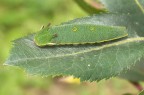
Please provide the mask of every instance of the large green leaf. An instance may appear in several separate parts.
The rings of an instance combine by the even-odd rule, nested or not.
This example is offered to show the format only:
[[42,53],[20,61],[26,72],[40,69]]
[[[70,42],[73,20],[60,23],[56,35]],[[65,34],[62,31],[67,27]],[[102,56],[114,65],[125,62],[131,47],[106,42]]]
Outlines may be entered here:
[[144,53],[144,43],[143,45],[144,38],[134,38],[120,41],[103,45],[94,45],[88,46],[90,45],[84,46],[70,46],[52,47],[40,48],[35,45],[33,41],[33,37],[31,35],[30,37],[17,40],[15,43],[15,47],[12,49],[10,58],[7,60],[6,64],[12,65],[19,66],[26,69],[29,73],[35,74],[39,74],[44,76],[51,75],[73,75],[77,77],[79,77],[83,80],[91,80],[91,81],[95,80],[99,80],[104,78],[108,78],[112,76],[114,76],[118,74],[124,69],[128,68],[138,60]]
[[[9,58],[6,62],[5,64],[10,65],[19,66],[23,68],[27,71],[32,74],[38,74],[43,76],[54,75],[73,75],[76,77],[80,77],[82,81],[83,80],[88,80],[92,81],[110,78],[111,77],[116,76],[130,68],[137,63],[138,64],[140,59],[144,59],[144,31],[143,24],[144,26],[143,14],[139,6],[137,6],[136,2],[132,2],[135,0],[111,0],[111,2],[116,3],[117,7],[117,11],[111,8],[112,4],[113,3],[106,2],[106,0],[101,0],[106,6],[109,10],[114,11],[118,12],[117,13],[111,14],[101,14],[94,16],[82,18],[71,21],[62,24],[68,25],[66,24],[80,24],[87,23],[100,25],[123,26],[127,28],[129,35],[127,38],[122,39],[110,42],[99,44],[88,45],[68,46],[58,46],[41,48],[36,46],[33,41],[33,35],[15,41],[14,47],[11,52],[11,54]],[[116,9],[116,7],[114,4],[114,8]],[[129,6],[126,5],[129,3]]]
[[137,14],[142,13],[143,15],[144,11],[143,7],[144,1],[144,0],[99,0],[103,5],[104,3],[104,5],[110,12],[124,14],[136,14],[139,13]]

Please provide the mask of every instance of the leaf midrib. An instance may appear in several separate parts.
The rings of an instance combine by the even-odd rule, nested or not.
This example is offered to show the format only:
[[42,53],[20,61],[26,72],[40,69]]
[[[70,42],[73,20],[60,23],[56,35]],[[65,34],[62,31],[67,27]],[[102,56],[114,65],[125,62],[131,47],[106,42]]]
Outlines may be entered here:
[[101,46],[102,47],[90,49],[81,51],[79,52],[68,54],[61,55],[50,57],[40,57],[26,58],[16,60],[7,62],[4,64],[12,63],[10,62],[16,63],[14,62],[24,61],[33,60],[40,59],[38,60],[47,59],[58,58],[63,57],[76,55],[89,52],[101,50],[105,48],[107,48],[120,45],[122,44],[129,43],[137,41],[144,41],[144,37],[140,37],[136,38],[129,38],[125,40],[113,43]]

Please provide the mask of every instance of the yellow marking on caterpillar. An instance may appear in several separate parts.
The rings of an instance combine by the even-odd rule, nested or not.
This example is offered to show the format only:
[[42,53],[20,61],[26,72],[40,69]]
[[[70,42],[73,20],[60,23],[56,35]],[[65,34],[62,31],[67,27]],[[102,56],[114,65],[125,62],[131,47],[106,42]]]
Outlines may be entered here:
[[94,29],[96,28],[91,26],[90,29],[92,31],[96,30]]
[[76,32],[78,30],[77,27],[73,27],[72,31]]

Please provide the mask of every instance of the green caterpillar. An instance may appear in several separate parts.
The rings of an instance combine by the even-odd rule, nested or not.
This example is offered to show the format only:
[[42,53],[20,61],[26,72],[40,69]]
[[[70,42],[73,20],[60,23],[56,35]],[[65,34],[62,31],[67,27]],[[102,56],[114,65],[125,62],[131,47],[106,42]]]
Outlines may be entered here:
[[70,24],[66,25],[62,25],[58,26],[50,27],[49,26],[44,28],[38,32],[35,36],[34,40],[36,44],[36,45],[40,46],[44,46],[49,45],[47,46],[60,45],[79,44],[94,43],[100,43],[105,42],[122,38],[128,36],[128,34],[125,27],[115,26],[105,26],[101,25],[87,24],[77,24],[73,25]]

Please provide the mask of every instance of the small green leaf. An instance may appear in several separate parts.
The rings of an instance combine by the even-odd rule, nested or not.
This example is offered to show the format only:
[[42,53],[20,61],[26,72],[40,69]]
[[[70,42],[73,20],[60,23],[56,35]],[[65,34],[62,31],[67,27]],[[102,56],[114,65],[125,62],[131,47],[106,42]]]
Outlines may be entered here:
[[144,0],[99,0],[105,7],[109,12],[114,13],[125,14],[129,14],[130,15],[131,14],[144,13],[143,9],[144,1]]
[[121,73],[120,77],[123,78],[127,79],[131,81],[144,81],[144,65],[143,61],[144,63],[144,58],[140,58],[138,64],[137,64],[128,71],[125,73],[126,72],[122,73]]
[[132,95],[134,94],[127,93],[125,94],[122,95]]
[[143,91],[138,94],[139,95],[144,95],[144,91]]
[[107,12],[103,5],[97,2],[94,2],[96,3],[94,4],[98,6],[94,7],[87,3],[86,2],[85,0],[74,0],[80,7],[90,14],[102,13],[106,13]]

